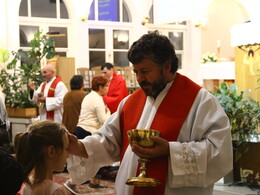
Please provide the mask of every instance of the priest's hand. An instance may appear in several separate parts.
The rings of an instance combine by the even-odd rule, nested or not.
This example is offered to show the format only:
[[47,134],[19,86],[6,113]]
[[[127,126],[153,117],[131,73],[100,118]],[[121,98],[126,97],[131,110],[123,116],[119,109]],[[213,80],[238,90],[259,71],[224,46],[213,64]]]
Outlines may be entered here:
[[68,134],[69,142],[69,146],[67,150],[69,154],[80,156],[86,158],[88,157],[87,151],[86,151],[84,146],[83,143],[78,140],[76,136],[72,134]]
[[34,90],[35,88],[35,86],[33,82],[29,82],[28,85],[28,86],[30,90]]
[[155,146],[151,148],[147,148],[139,146],[140,145],[134,144],[132,147],[132,151],[138,156],[144,158],[157,158],[163,156],[169,156],[169,145],[168,141],[158,136],[150,136],[150,139],[155,142]]
[[38,97],[38,101],[45,103],[46,101],[46,96],[40,96],[42,97]]

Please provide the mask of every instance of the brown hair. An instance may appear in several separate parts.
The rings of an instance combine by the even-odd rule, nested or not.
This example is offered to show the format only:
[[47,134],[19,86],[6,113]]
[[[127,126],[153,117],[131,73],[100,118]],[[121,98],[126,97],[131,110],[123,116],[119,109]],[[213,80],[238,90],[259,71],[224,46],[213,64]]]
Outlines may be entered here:
[[102,76],[95,76],[94,78],[93,76],[92,83],[92,90],[95,91],[99,91],[99,86],[105,87],[104,86],[108,83],[108,79],[107,79]]
[[[48,120],[43,121],[39,121],[35,122],[28,126],[26,133],[20,133],[15,136],[15,142],[16,156],[17,160],[21,165],[23,169],[25,177],[25,182],[30,185],[34,184],[39,183],[45,179],[46,175],[46,163],[44,151],[44,148],[51,145],[56,149],[63,149],[64,145],[63,144],[63,136],[67,131],[64,125],[60,123]],[[34,171],[34,179],[33,183],[29,180],[29,176],[33,169]]]
[[175,73],[178,69],[179,61],[175,52],[175,49],[169,38],[163,35],[160,35],[158,31],[154,31],[154,32],[147,34],[143,35],[140,39],[133,43],[128,51],[128,60],[133,64],[137,64],[141,62],[141,61],[145,59],[149,59],[151,60],[158,66],[162,69],[165,67],[166,62],[170,62],[171,64],[171,73]]

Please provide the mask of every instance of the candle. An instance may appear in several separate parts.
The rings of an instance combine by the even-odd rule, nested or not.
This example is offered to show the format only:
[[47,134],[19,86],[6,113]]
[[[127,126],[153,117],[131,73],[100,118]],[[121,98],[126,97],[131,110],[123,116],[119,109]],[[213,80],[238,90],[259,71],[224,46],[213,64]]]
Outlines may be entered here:
[[221,46],[221,41],[219,40],[217,40],[217,48],[220,48]]

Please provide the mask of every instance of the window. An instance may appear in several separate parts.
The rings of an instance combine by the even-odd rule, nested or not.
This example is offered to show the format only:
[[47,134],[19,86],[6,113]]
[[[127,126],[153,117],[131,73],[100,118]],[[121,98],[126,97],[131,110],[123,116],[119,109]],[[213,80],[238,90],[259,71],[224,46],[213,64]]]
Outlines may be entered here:
[[39,26],[32,26],[20,25],[20,47],[29,47],[29,43],[31,39],[32,40],[34,36],[35,31],[39,30]]
[[125,30],[113,30],[113,57],[115,65],[118,66],[124,67],[125,66],[129,66],[129,63],[127,59],[127,54],[129,46],[129,31]]
[[[65,5],[63,1],[61,0],[47,0],[49,1],[43,0],[22,0],[20,6],[19,12],[19,16],[34,17],[53,18],[61,18],[68,19],[68,13]],[[57,10],[61,10],[60,11],[58,14]]]
[[90,58],[89,63],[91,68],[95,66],[100,66],[105,63],[106,59],[105,58],[105,30],[103,29],[89,29],[89,54]]
[[62,35],[60,36],[54,36],[55,43],[55,47],[58,48],[66,48],[68,47],[67,34],[68,34],[67,32],[67,28],[65,27],[54,27],[50,26],[49,28],[49,32],[55,33],[59,33],[56,35]]
[[[57,54],[62,56],[66,56],[66,52],[68,51],[68,22],[59,20],[60,19],[69,19],[68,12],[64,3],[62,0],[50,0],[46,1],[40,0],[22,0],[21,2],[19,11],[20,21],[19,29],[20,33],[20,47],[26,50],[29,45],[30,40],[32,39],[34,34],[36,30],[42,30],[43,34],[50,33],[56,34],[50,36],[53,36],[55,41],[55,47]],[[41,18],[41,20],[34,20],[34,18]],[[42,22],[35,22],[40,21]]]
[[[105,21],[124,22],[131,22],[131,19],[129,11],[124,1],[122,0],[93,0],[93,1],[90,8],[89,15],[88,19],[91,20]],[[97,12],[95,12],[95,7],[97,7]]]
[[93,28],[89,29],[89,60],[90,68],[103,65],[106,61],[111,62],[116,66],[129,66],[129,62],[127,59],[127,54],[129,47],[129,30],[125,30],[106,28],[99,29],[95,28],[96,29]]
[[[131,27],[127,27],[124,23],[131,23],[131,17],[130,12],[124,0],[93,0],[90,8],[89,15],[88,20],[89,18],[89,60],[90,68],[102,65],[106,62],[112,62],[116,66],[129,66],[129,62],[127,59],[127,52],[129,48],[129,44],[130,32]],[[116,25],[117,27],[109,25],[105,24],[108,22],[112,22],[117,23]]]
[[174,45],[175,51],[179,60],[179,69],[182,69],[182,58],[184,47],[184,38],[183,34],[185,33],[178,31],[174,31],[176,32],[168,32],[168,37],[173,45]]

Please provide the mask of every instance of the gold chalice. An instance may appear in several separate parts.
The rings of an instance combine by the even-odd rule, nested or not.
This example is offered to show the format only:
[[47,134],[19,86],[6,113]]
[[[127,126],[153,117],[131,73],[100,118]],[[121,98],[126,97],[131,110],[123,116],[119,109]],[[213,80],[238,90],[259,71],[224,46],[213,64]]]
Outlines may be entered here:
[[[127,132],[128,138],[130,145],[137,144],[142,147],[146,147],[149,148],[154,147],[154,143],[151,139],[150,141],[150,136],[159,136],[160,132],[156,130],[148,129],[132,129]],[[138,161],[140,164],[140,173],[137,177],[133,177],[129,178],[126,182],[127,185],[132,185],[140,187],[155,187],[159,185],[160,185],[160,183],[157,179],[153,178],[149,178],[146,171],[147,169],[147,164],[150,160],[146,158],[139,158]]]

